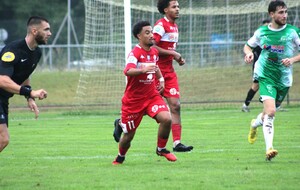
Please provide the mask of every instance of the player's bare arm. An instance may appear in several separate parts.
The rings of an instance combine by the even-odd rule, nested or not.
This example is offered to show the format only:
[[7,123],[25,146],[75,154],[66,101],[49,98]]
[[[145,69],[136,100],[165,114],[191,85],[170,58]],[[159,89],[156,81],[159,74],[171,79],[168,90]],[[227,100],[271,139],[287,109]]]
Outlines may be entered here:
[[173,59],[176,60],[180,66],[185,64],[185,59],[182,58],[181,54],[173,50],[167,50],[162,48],[155,45],[154,45],[157,50],[159,51],[159,55],[162,56],[167,55],[171,55],[175,58]]
[[244,57],[245,62],[249,64],[252,63],[253,59],[254,59],[254,55],[252,51],[252,50],[251,46],[250,48],[247,44],[245,45],[243,50],[245,54],[245,59]]
[[300,61],[300,54],[291,58],[288,58],[282,59],[281,63],[282,61],[282,65],[283,64],[288,67],[289,66],[290,66],[295,63]]
[[141,68],[130,68],[126,73],[127,76],[135,76],[149,72],[154,73],[159,69],[157,65],[153,65],[149,64],[148,66]]
[[[21,93],[27,89],[24,89],[24,87],[19,85],[12,80],[11,79],[11,78],[5,75],[0,75],[0,87],[8,92],[15,94],[25,95]],[[29,92],[27,91],[29,93],[28,95],[33,98],[39,98],[41,100],[47,97],[47,92],[45,90],[41,89],[39,90],[30,90]]]
[[165,86],[165,81],[161,72],[159,68],[158,69],[156,72],[156,76],[159,82],[159,86],[158,84],[157,89],[158,90],[160,94],[162,94],[164,90]]
[[0,88],[3,89],[8,92],[15,94],[19,94],[20,90],[20,85],[19,85],[12,80],[11,79],[9,76],[4,75],[0,75]]

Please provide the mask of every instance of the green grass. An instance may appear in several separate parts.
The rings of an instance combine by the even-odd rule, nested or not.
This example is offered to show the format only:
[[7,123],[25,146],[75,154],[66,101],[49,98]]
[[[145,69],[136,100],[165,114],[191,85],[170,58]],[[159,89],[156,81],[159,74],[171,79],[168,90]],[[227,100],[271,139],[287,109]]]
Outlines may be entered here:
[[[165,159],[155,154],[157,127],[155,120],[145,117],[137,133],[123,165],[113,166],[111,163],[117,154],[118,145],[114,141],[112,135],[112,123],[118,115],[110,114],[104,115],[87,113],[80,115],[50,111],[41,113],[39,120],[34,120],[32,113],[15,111],[11,113],[9,130],[11,135],[10,144],[0,155],[0,190],[17,189],[27,190],[38,189],[77,189],[177,189],[237,189],[298,189],[300,184],[300,128],[299,119],[300,111],[299,107],[286,107],[287,112],[278,112],[276,116],[274,145],[280,154],[270,162],[265,161],[265,147],[261,127],[257,142],[251,146],[247,141],[247,137],[250,121],[261,109],[252,109],[250,113],[242,113],[239,109],[193,110],[183,110],[182,116],[183,126],[183,142],[195,146],[192,153],[175,153],[178,159],[175,163],[169,162]],[[171,149],[171,141],[168,141],[168,148]]]
[[[188,108],[193,108],[204,107],[211,108],[212,106],[220,108],[225,108],[236,106],[240,107],[245,99],[252,82],[251,69],[250,65],[242,66],[220,67],[197,68],[179,67],[176,68],[179,79],[182,106]],[[31,76],[32,87],[35,89],[45,88],[48,93],[48,98],[42,101],[37,101],[40,107],[55,106],[68,106],[80,103],[75,99],[80,76],[80,72],[76,71],[69,72],[55,71],[37,71]],[[94,71],[87,74],[91,76],[92,83],[86,84],[85,92],[86,96],[80,101],[81,105],[94,104],[109,104],[115,110],[120,108],[121,98],[124,92],[124,76],[120,68],[116,70],[112,70]],[[300,64],[295,64],[294,69],[294,83],[289,92],[290,104],[293,105],[300,105],[299,97],[300,87]],[[24,97],[16,95],[10,100],[11,107],[25,107],[26,103]],[[253,99],[251,106],[262,106],[258,101],[259,93]],[[108,107],[103,106],[96,109],[101,109],[107,111]],[[97,98],[96,102],[93,98]]]

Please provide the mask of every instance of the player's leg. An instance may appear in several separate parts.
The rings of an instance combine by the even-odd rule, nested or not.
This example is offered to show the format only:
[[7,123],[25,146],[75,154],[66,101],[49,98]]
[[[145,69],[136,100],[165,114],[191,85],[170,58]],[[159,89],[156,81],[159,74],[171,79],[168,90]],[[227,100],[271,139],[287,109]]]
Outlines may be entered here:
[[167,160],[172,161],[176,161],[177,159],[175,155],[174,155],[169,151],[168,151],[166,147],[168,139],[170,134],[172,121],[169,109],[165,102],[160,95],[156,95],[158,96],[153,97],[151,101],[147,107],[147,109],[146,113],[152,118],[154,118],[159,125],[157,139],[157,144],[156,153],[157,155],[165,157]]
[[8,113],[7,115],[8,107],[5,105],[4,107],[0,100],[1,107],[0,105],[0,151],[1,153],[4,149],[9,143],[9,137],[10,139],[8,128]]
[[242,111],[245,112],[250,112],[250,110],[249,106],[253,98],[258,90],[259,87],[258,82],[257,80],[254,80],[251,87],[248,92],[246,98],[242,107]]
[[[266,114],[265,114],[263,122],[264,135],[265,139],[266,147],[266,160],[270,160],[275,157],[278,153],[278,151],[273,148],[274,128],[275,113],[278,109],[278,105],[280,106],[282,101],[283,101],[288,92],[289,88],[290,87],[284,87],[276,86],[270,91],[273,91],[272,95],[276,94],[276,98],[274,100],[274,97],[266,99],[264,102],[264,109]],[[273,92],[275,91],[276,93]]]
[[127,133],[124,133],[122,138],[120,139],[119,144],[119,151],[117,156],[113,162],[113,165],[122,164],[124,162],[125,158],[125,156],[131,145],[131,141],[133,140],[135,133],[135,131],[131,131]]
[[270,160],[275,157],[278,153],[278,151],[273,148],[274,128],[274,124],[276,109],[276,103],[277,101],[282,102],[288,91],[288,87],[281,88],[281,87],[268,83],[268,81],[260,81],[260,89],[261,99],[263,102],[264,107],[263,126],[263,130],[266,148],[266,160]]
[[[1,153],[3,149],[4,151],[4,149],[9,143],[9,134],[8,129],[6,123],[0,123],[0,151]],[[1,118],[1,114],[0,116]]]
[[172,118],[172,126],[171,126],[173,141],[173,151],[180,152],[187,152],[192,150],[193,148],[193,146],[187,146],[181,143],[181,138],[182,130],[180,110],[181,109],[180,104],[180,102],[178,98],[170,97],[171,98],[166,98],[169,106]]
[[166,99],[168,103],[170,109],[172,120],[172,125],[171,127],[173,139],[173,151],[182,152],[187,152],[192,150],[194,146],[185,146],[185,145],[181,143],[181,137],[182,129],[180,111],[181,113],[180,99],[179,86],[176,73],[172,73],[165,73],[164,75],[165,81],[165,85],[164,96]]
[[273,99],[268,99],[264,100],[264,106],[265,114],[263,118],[263,132],[265,141],[266,149],[266,159],[269,160],[270,160],[275,157],[278,153],[278,151],[273,148],[274,129],[275,111],[276,113],[275,100]]
[[113,162],[112,164],[114,165],[121,164],[124,162],[125,158],[125,156],[130,147],[132,141],[134,137],[136,129],[137,129],[142,119],[144,113],[136,114],[136,116],[133,120],[129,120],[126,118],[131,118],[127,116],[132,114],[122,111],[122,115],[120,125],[122,127],[123,135],[119,142],[119,151],[117,156]]
[[120,121],[122,120],[120,118],[116,118],[118,119],[115,119],[114,123],[114,127],[113,136],[115,141],[118,142],[119,142],[123,131],[122,130]]
[[164,156],[167,160],[171,161],[175,161],[177,160],[176,156],[166,149],[166,145],[168,140],[171,128],[171,121],[172,123],[171,117],[169,111],[160,111],[155,117],[156,120],[159,124],[158,132],[157,147],[156,151],[157,155],[162,156]]

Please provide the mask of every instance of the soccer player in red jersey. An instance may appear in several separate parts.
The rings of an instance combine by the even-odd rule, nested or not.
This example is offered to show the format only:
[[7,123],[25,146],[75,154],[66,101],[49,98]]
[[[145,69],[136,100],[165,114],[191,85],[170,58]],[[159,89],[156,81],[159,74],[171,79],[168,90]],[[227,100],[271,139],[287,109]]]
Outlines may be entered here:
[[[148,21],[140,21],[134,25],[132,32],[135,38],[137,38],[139,42],[131,51],[128,56],[124,73],[127,78],[127,83],[122,101],[122,111],[121,120],[117,119],[115,123],[116,125],[115,130],[123,131],[123,137],[117,139],[119,142],[119,151],[118,155],[113,162],[113,165],[122,164],[125,159],[125,156],[130,146],[135,134],[136,130],[139,126],[142,119],[145,114],[156,120],[159,124],[156,154],[164,157],[170,161],[176,161],[177,157],[165,148],[168,140],[171,128],[171,116],[167,106],[160,94],[164,88],[164,79],[158,66],[157,67],[158,53],[157,49],[153,48],[153,38],[152,27]],[[160,83],[158,87],[156,87],[155,79],[158,78]]]
[[157,21],[154,26],[153,31],[155,42],[156,48],[158,49],[160,58],[158,62],[157,62],[160,69],[165,80],[165,89],[162,95],[166,98],[167,101],[170,108],[172,119],[172,123],[173,147],[173,151],[182,152],[188,152],[192,150],[194,146],[186,146],[181,143],[181,133],[182,129],[180,111],[180,99],[179,86],[177,76],[172,64],[174,58],[178,63],[180,65],[184,65],[186,61],[182,58],[180,53],[176,52],[176,47],[178,40],[178,27],[175,21],[179,16],[179,4],[177,0],[158,0],[157,7],[159,12],[165,16]]

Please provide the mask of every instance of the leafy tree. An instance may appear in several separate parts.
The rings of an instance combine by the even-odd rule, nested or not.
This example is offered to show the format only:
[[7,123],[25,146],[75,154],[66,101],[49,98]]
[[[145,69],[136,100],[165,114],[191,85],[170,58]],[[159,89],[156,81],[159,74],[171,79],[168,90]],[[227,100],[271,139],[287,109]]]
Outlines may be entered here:
[[[63,20],[67,13],[68,4],[68,0],[26,0],[1,0],[0,13],[0,28],[6,29],[8,33],[8,39],[5,41],[6,43],[26,36],[26,23],[28,18],[33,15],[37,15],[45,17],[49,20],[53,37],[49,40],[49,44],[54,39]],[[80,43],[84,42],[83,41],[84,35],[84,5],[83,0],[71,0],[71,15],[74,25],[76,33]],[[67,43],[67,24],[65,24],[63,29],[58,39],[57,44],[63,44]]]

